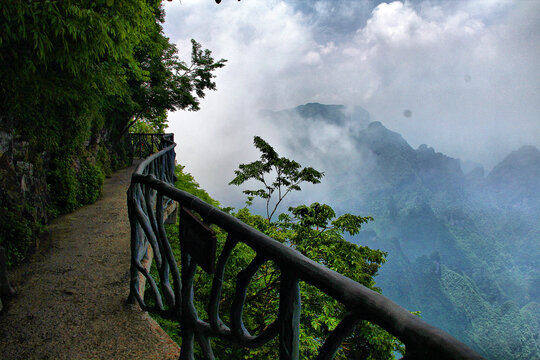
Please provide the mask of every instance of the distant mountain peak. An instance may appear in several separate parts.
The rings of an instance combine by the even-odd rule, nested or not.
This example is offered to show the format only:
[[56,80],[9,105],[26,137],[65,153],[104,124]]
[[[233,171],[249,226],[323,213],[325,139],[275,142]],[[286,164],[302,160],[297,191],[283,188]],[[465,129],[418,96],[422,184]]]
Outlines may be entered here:
[[411,151],[413,150],[407,142],[403,138],[399,133],[392,131],[385,127],[380,121],[375,121],[370,123],[366,129],[361,132],[359,136],[364,142],[371,143],[374,145],[378,144],[377,148],[378,147],[387,144],[396,146],[402,148],[407,148],[407,151]]
[[521,148],[509,154],[505,159],[495,166],[489,174],[487,178],[489,186],[496,190],[502,203],[513,207],[520,206],[529,208],[536,206],[540,206],[540,152],[535,146],[522,146]]
[[434,154],[435,152],[434,148],[430,147],[425,144],[422,144],[418,147],[417,152],[428,152]]
[[510,153],[505,159],[495,166],[489,176],[496,176],[502,172],[506,172],[510,171],[515,172],[519,172],[526,169],[535,168],[540,170],[540,152],[535,146],[527,145],[523,146],[517,150]]
[[304,120],[318,120],[323,121],[329,124],[334,124],[340,126],[348,125],[356,129],[361,129],[366,128],[370,120],[370,115],[368,111],[359,106],[355,106],[328,104],[323,104],[315,102],[311,102],[296,107],[279,111],[262,111],[261,114],[265,116],[269,116],[277,120],[280,119],[288,121],[294,121],[295,117]]
[[510,154],[508,157],[521,158],[530,158],[534,160],[536,160],[540,159],[540,152],[535,146],[531,145],[525,145]]
[[525,145],[518,149],[517,152],[524,153],[529,153],[540,154],[540,151],[535,147],[537,146],[529,145]]
[[370,129],[384,128],[386,129],[383,124],[379,121],[373,121],[375,122],[371,122],[368,127]]
[[327,113],[333,110],[338,110],[340,111],[346,107],[344,105],[330,104],[323,104],[315,102],[307,103],[306,104],[297,106],[296,108],[299,113],[308,117],[316,115],[319,116]]

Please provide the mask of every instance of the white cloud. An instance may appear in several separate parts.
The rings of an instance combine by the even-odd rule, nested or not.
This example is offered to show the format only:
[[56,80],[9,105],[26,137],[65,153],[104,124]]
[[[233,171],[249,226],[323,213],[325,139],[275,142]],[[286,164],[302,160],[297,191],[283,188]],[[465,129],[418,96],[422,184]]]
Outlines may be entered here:
[[[194,37],[218,57],[229,59],[226,67],[217,73],[218,91],[207,96],[199,113],[175,113],[170,116],[171,127],[180,145],[179,158],[211,192],[227,197],[226,185],[238,163],[252,160],[258,156],[251,144],[253,135],[261,135],[279,148],[285,129],[278,129],[264,122],[256,113],[261,109],[282,109],[313,101],[364,106],[375,118],[399,133],[415,147],[424,142],[451,156],[478,161],[490,166],[511,151],[524,144],[540,145],[540,65],[540,1],[438,1],[382,3],[367,10],[368,2],[320,0],[316,2],[266,0],[224,1],[218,5],[211,1],[185,0],[166,4],[167,17],[165,31],[184,53],[189,54],[189,40]],[[410,119],[402,116],[405,109],[413,111]]]

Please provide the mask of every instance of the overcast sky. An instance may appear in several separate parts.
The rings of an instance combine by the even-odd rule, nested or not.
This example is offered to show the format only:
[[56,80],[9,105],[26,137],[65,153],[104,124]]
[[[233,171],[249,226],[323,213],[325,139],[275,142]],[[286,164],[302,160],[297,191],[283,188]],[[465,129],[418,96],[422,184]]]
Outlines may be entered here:
[[280,147],[281,130],[268,125],[257,115],[260,109],[280,110],[311,102],[360,106],[370,112],[372,119],[401,134],[415,148],[424,143],[452,157],[479,162],[489,169],[509,153],[523,145],[540,145],[540,0],[414,1],[383,3],[379,1],[331,0],[223,0],[219,6],[212,0],[176,0],[165,3],[166,15],[165,32],[178,47],[182,56],[188,59],[191,37],[200,42],[218,58],[228,59],[227,65],[216,73],[217,91],[208,94],[198,113],[178,112],[169,115],[170,131],[174,132],[178,144],[177,157],[208,191],[223,200],[227,191],[240,191],[226,188],[238,163],[255,160],[258,156],[252,145],[253,135],[260,135],[274,145],[279,153],[295,158]]

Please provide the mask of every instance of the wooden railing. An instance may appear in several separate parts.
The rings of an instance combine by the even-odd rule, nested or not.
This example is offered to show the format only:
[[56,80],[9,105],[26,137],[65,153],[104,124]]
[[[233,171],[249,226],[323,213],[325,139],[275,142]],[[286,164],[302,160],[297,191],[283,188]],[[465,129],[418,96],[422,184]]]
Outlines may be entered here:
[[[133,173],[131,185],[128,191],[128,205],[131,228],[131,271],[130,300],[138,302],[142,309],[178,321],[181,328],[182,344],[180,359],[194,360],[194,340],[198,342],[204,358],[214,359],[210,338],[217,338],[249,348],[258,348],[279,335],[279,354],[281,360],[299,359],[299,332],[301,307],[299,281],[311,284],[344,305],[347,311],[338,326],[322,342],[317,359],[332,359],[345,338],[349,336],[360,321],[367,320],[380,326],[403,342],[406,347],[405,359],[483,359],[477,353],[445,332],[428,324],[382,295],[309,259],[295,250],[254,229],[232,216],[188,193],[174,187],[174,144],[172,134],[161,136],[160,151],[146,158]],[[242,315],[246,299],[246,292],[252,278],[261,265],[269,260],[280,269],[279,311],[276,320],[258,335],[251,335],[244,326]],[[229,324],[225,324],[220,318],[220,304],[225,268],[233,250],[238,243],[244,243],[256,252],[256,256],[248,266],[238,273]],[[169,200],[179,202],[180,226],[181,270],[179,270],[168,240],[163,223],[165,219],[164,210]],[[207,312],[208,322],[200,319],[193,303],[193,281],[198,267],[213,276]],[[210,228],[211,223],[229,234],[216,262],[216,236]],[[140,279],[145,280],[156,305],[149,306],[145,303]],[[152,277],[146,265],[152,253],[158,273],[159,281]]]
[[175,134],[166,134],[144,133],[133,133],[129,134],[132,146],[133,152],[134,157],[141,159],[146,158],[155,153],[163,149],[163,147],[174,143],[173,139]]

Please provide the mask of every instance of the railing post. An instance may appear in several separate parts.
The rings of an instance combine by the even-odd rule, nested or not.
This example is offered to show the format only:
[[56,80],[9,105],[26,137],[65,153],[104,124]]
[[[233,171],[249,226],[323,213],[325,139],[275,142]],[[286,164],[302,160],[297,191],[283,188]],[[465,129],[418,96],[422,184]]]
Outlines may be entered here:
[[[133,206],[132,202],[134,195],[133,196],[134,189],[130,187],[128,191],[128,199],[127,203],[128,211],[128,216],[130,223],[130,239],[131,253],[134,254],[138,251],[137,247],[138,243],[138,225],[136,221],[135,215],[133,213]],[[130,289],[128,298],[126,301],[127,304],[133,305],[137,303],[137,300],[135,295],[139,288],[139,272],[136,267],[132,256],[130,264]]]
[[281,277],[280,292],[279,319],[281,319],[280,328],[279,346],[280,360],[299,360],[299,341],[300,319],[301,302],[298,278],[294,277],[283,269]]
[[181,254],[181,264],[182,288],[181,292],[182,296],[182,307],[181,320],[182,344],[180,356],[179,360],[194,360],[194,354],[195,324],[198,318],[197,312],[193,303],[194,290],[193,289],[193,282],[196,270],[196,265],[186,251],[182,249]]

